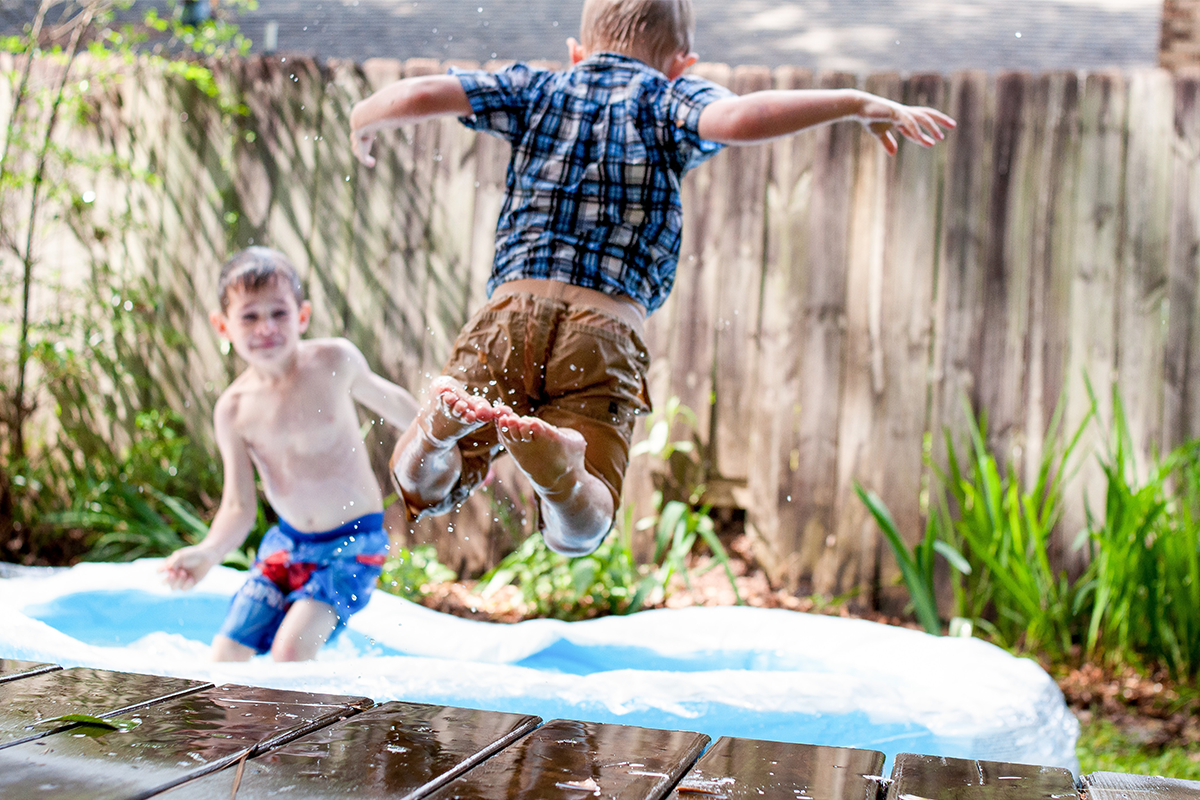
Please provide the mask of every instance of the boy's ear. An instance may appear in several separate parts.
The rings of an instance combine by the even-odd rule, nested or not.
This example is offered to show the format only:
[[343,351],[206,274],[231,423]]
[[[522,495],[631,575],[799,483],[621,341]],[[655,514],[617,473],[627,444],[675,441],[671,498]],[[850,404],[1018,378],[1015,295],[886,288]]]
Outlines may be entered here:
[[572,37],[568,37],[567,42],[570,63],[574,65],[579,63],[586,58],[587,52],[583,45]]
[[299,332],[303,333],[306,331],[311,319],[312,307],[311,303],[308,299],[301,301],[298,311]]
[[227,318],[223,312],[219,310],[211,310],[209,317],[209,321],[218,335],[222,338],[228,340],[229,336],[227,330]]
[[669,80],[674,80],[684,74],[684,72],[698,61],[698,54],[693,52],[685,53],[680,52],[673,55],[665,73]]

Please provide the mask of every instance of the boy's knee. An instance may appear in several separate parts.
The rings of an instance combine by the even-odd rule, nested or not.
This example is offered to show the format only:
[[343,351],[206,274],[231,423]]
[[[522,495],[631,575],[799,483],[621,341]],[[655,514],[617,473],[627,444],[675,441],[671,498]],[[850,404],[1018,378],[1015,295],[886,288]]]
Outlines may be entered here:
[[276,662],[294,662],[307,660],[312,657],[302,652],[295,642],[290,641],[286,642],[277,641],[272,647],[271,652],[272,659]]
[[255,655],[255,651],[251,648],[221,634],[217,634],[214,638],[212,644],[211,657],[214,662],[242,662],[247,661]]

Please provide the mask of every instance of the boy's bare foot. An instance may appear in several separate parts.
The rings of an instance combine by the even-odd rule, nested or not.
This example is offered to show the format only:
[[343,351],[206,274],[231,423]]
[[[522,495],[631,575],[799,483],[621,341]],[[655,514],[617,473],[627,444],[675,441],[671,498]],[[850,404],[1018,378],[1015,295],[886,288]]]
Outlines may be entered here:
[[429,397],[418,415],[420,429],[426,439],[436,448],[448,448],[472,432],[495,420],[499,412],[509,410],[502,406],[494,407],[486,399],[469,394],[461,383],[449,377],[441,376],[431,383]]
[[414,509],[431,507],[443,499],[456,483],[461,473],[462,462],[457,442],[474,431],[494,421],[499,413],[511,411],[505,406],[492,406],[486,399],[469,394],[461,383],[443,375],[431,383],[429,394],[413,422],[397,441],[391,462],[391,468],[405,501]]
[[614,511],[611,493],[600,480],[587,471],[585,461],[586,442],[582,434],[570,428],[554,426],[535,417],[519,416],[505,408],[495,419],[500,440],[523,473],[528,477],[541,500],[545,520],[544,539],[553,551],[572,556],[585,555],[595,550],[611,527]]
[[497,425],[500,440],[513,458],[543,496],[560,496],[570,491],[586,471],[584,460],[586,442],[580,433],[570,428],[559,428],[534,417],[519,416],[512,412],[499,415]]

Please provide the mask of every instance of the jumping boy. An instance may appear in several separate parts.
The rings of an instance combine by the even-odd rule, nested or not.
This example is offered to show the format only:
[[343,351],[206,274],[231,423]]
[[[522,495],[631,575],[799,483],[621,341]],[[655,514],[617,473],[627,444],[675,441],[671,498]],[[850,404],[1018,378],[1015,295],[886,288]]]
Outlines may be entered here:
[[393,474],[411,515],[438,513],[459,504],[484,478],[491,458],[504,448],[531,481],[542,510],[545,542],[560,554],[583,555],[595,549],[611,527],[627,462],[635,415],[648,410],[643,319],[663,303],[673,283],[680,244],[680,181],[684,173],[729,144],[757,143],[837,120],[856,120],[868,128],[890,155],[897,151],[896,133],[927,147],[942,139],[954,120],[933,109],[907,106],[857,90],[760,91],[739,97],[712,82],[683,74],[698,58],[690,49],[694,24],[691,0],[585,0],[579,41],[568,39],[571,68],[554,72],[517,64],[495,73],[452,69],[449,75],[398,80],[355,105],[350,118],[354,154],[367,166],[376,131],[456,114],[466,126],[501,136],[512,143],[505,202],[499,217],[488,303],[467,323],[417,419],[396,444]]
[[210,322],[248,366],[218,398],[214,413],[215,432],[225,477],[220,505],[204,541],[171,554],[161,567],[170,586],[188,590],[246,538],[256,520],[255,468],[280,523],[265,534],[250,576],[232,600],[225,622],[213,642],[212,654],[215,661],[243,661],[269,651],[276,661],[309,660],[368,600],[388,550],[381,492],[361,437],[355,400],[403,431],[414,419],[419,406],[407,391],[372,372],[360,350],[343,338],[301,340],[312,314],[295,269],[282,253],[259,246],[236,253],[222,268],[219,281],[220,310],[212,311]]

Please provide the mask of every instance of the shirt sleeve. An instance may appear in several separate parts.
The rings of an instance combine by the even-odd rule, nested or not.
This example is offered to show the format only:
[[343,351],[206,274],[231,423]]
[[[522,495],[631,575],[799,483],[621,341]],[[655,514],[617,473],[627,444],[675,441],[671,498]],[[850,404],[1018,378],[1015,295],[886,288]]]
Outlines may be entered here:
[[458,78],[472,107],[472,115],[459,118],[460,122],[472,129],[491,133],[510,140],[518,139],[526,128],[527,94],[542,71],[534,70],[523,64],[517,63],[494,73],[482,70],[467,70],[451,67],[448,73]]
[[680,157],[682,171],[690,170],[723,149],[724,144],[702,139],[698,134],[699,118],[704,108],[714,101],[735,95],[731,90],[710,81],[692,76],[682,76],[669,83],[666,97],[668,118],[667,128],[674,140],[674,145]]

